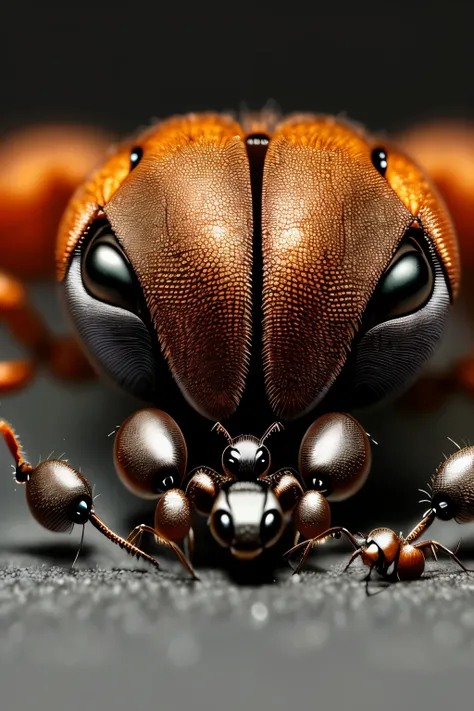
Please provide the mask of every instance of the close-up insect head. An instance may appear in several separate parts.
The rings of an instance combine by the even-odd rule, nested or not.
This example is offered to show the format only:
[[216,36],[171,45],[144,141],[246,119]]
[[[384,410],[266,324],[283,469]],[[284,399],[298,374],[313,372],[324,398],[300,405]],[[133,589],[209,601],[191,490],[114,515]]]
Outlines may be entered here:
[[[302,26],[301,17],[257,14],[242,30],[180,15],[154,33],[135,13],[113,16],[98,8],[92,26],[72,8],[53,21],[32,9],[20,32],[10,31],[3,106],[0,122],[0,459],[3,471],[0,548],[0,623],[7,642],[1,652],[7,668],[65,670],[57,691],[41,681],[37,708],[58,708],[59,691],[75,671],[89,676],[97,708],[145,708],[153,677],[167,707],[183,708],[206,698],[210,683],[232,698],[230,708],[288,708],[292,684],[302,705],[312,698],[300,680],[312,675],[311,655],[334,688],[336,659],[353,692],[374,669],[375,690],[383,689],[388,669],[400,673],[400,686],[411,689],[423,708],[424,691],[415,675],[406,686],[401,682],[423,643],[424,670],[436,670],[449,645],[448,672],[457,673],[459,656],[474,644],[474,362],[470,327],[473,313],[474,98],[465,80],[474,65],[455,15],[444,18],[449,60],[434,48],[428,68],[420,69],[404,17],[320,16],[317,26]],[[6,693],[7,708],[26,708],[30,698],[20,684]],[[342,690],[335,708],[357,707]],[[449,64],[450,86],[436,81]],[[267,660],[255,677],[257,655]],[[135,691],[124,680],[137,674]]]

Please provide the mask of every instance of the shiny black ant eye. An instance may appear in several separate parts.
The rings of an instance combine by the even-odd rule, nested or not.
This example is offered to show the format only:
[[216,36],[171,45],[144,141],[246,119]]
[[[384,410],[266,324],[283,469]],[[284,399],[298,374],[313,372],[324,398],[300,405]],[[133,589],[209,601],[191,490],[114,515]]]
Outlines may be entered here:
[[230,546],[235,536],[233,521],[230,513],[224,510],[218,510],[211,516],[211,527],[215,536],[223,546]]
[[277,509],[272,509],[264,513],[260,527],[260,535],[262,546],[269,546],[279,535],[283,523],[281,514]]
[[223,458],[222,458],[224,469],[228,470],[231,474],[235,474],[239,471],[241,460],[241,453],[234,447],[231,446],[226,448],[223,454]]
[[88,293],[100,301],[137,313],[139,309],[139,289],[136,277],[128,260],[118,243],[108,223],[101,225],[92,238],[85,251],[81,267],[82,281]]
[[130,154],[130,170],[133,170],[138,164],[140,162],[143,155],[143,151],[141,147],[137,146],[132,149],[132,150]]
[[374,166],[381,175],[384,177],[388,166],[387,153],[383,148],[378,147],[373,150],[371,156],[372,162]]
[[77,498],[69,507],[68,516],[71,522],[78,524],[85,524],[89,519],[92,508],[92,501],[90,497],[86,496]]
[[454,519],[457,515],[458,511],[456,506],[449,496],[442,494],[436,494],[433,498],[432,503],[432,507],[434,511],[437,518],[444,521],[450,520]]
[[369,309],[371,325],[384,322],[396,317],[405,316],[418,311],[427,304],[431,297],[434,286],[434,275],[432,266],[416,236],[420,229],[411,229],[387,268],[379,283],[372,299],[372,305]]
[[255,473],[258,475],[264,474],[270,466],[270,454],[268,449],[264,445],[257,450],[255,457]]

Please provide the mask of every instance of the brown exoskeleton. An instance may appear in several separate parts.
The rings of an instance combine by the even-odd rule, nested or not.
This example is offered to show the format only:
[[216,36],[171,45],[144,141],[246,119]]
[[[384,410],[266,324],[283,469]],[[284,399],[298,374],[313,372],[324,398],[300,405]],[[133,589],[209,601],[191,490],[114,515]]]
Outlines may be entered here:
[[34,466],[24,459],[19,441],[12,428],[8,423],[2,420],[0,424],[0,433],[8,447],[15,461],[15,478],[18,484],[25,484],[27,502],[33,517],[45,528],[54,532],[71,532],[75,524],[84,526],[88,521],[112,542],[118,545],[131,555],[145,560],[157,567],[158,563],[154,558],[110,530],[98,517],[94,508],[92,488],[87,480],[65,461],[48,459]]
[[405,538],[388,528],[375,528],[360,544],[355,536],[343,527],[328,528],[325,532],[293,547],[287,555],[303,550],[303,554],[294,572],[299,573],[312,547],[330,538],[345,535],[353,546],[354,550],[346,569],[359,557],[369,568],[368,580],[373,569],[388,581],[419,579],[425,570],[425,551],[431,551],[435,558],[438,550],[444,552],[466,572],[470,572],[459,559],[455,553],[437,541],[431,540],[417,542],[437,518],[444,521],[453,520],[462,523],[474,521],[474,446],[459,449],[442,463],[429,482],[429,492],[420,490],[430,498],[423,500],[431,505],[422,519]]
[[[221,546],[228,548],[233,556],[242,560],[252,560],[277,542],[284,530],[286,521],[291,517],[298,535],[316,536],[330,527],[330,510],[328,499],[341,500],[354,494],[363,484],[369,472],[371,456],[368,438],[359,423],[347,414],[333,413],[318,418],[307,431],[300,447],[299,472],[284,468],[270,474],[271,457],[265,442],[270,434],[281,429],[278,423],[273,424],[260,439],[248,434],[233,438],[221,424],[215,427],[229,440],[222,456],[222,473],[201,465],[186,476],[187,449],[184,438],[176,422],[162,411],[146,408],[131,415],[118,430],[115,442],[114,455],[117,472],[126,486],[139,496],[158,499],[155,514],[154,528],[144,525],[137,526],[128,537],[128,542],[137,543],[143,532],[151,533],[164,543],[175,543],[192,536],[192,509],[208,517],[212,535]],[[193,572],[190,564],[180,551],[179,558],[188,571]]]
[[216,541],[239,560],[252,560],[279,540],[290,518],[299,536],[314,537],[329,529],[331,519],[328,499],[341,500],[354,494],[363,484],[369,472],[371,456],[368,438],[360,424],[348,414],[332,413],[318,418],[306,432],[300,447],[298,473],[286,467],[270,474],[271,456],[265,443],[268,437],[282,427],[276,422],[259,438],[247,434],[233,438],[219,422],[215,427],[229,441],[222,455],[222,473],[202,465],[186,475],[187,449],[184,437],[177,423],[163,411],[146,408],[131,415],[118,430],[114,445],[115,466],[121,479],[132,492],[144,498],[157,499],[153,527],[142,524],[133,529],[126,539],[122,539],[107,528],[98,518],[94,510],[91,487],[85,478],[67,463],[60,460],[46,460],[34,467],[24,460],[19,443],[11,427],[4,421],[0,422],[0,431],[16,462],[16,480],[26,485],[27,501],[32,514],[40,524],[52,531],[70,531],[75,523],[84,525],[88,520],[102,533],[131,554],[145,559],[159,568],[158,562],[140,549],[139,543],[144,532],[153,534],[157,541],[170,547],[193,578],[198,576],[178,544],[186,539],[192,545],[193,538],[192,519],[193,510],[208,517],[211,532]]

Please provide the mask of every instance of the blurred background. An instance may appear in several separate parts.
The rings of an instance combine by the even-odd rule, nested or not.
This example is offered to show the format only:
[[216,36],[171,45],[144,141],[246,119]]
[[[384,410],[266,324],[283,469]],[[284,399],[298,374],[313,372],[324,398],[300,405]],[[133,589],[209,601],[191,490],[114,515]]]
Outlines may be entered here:
[[[2,7],[0,122],[1,139],[7,143],[12,132],[36,123],[69,122],[96,126],[115,135],[125,135],[159,118],[187,111],[257,109],[273,98],[285,112],[302,111],[344,114],[377,131],[397,134],[418,123],[433,119],[474,120],[474,95],[471,11],[445,8],[443,14],[327,15],[235,8],[211,14],[203,11],[163,13],[159,4],[146,9],[138,3],[87,7],[43,3],[31,6],[9,3]],[[121,487],[113,471],[111,433],[138,404],[100,381],[68,386],[43,373],[25,391],[1,398],[0,415],[14,425],[31,460],[64,453],[96,486],[101,495],[96,507],[101,516],[123,536],[132,522],[152,516],[153,506],[144,506]],[[367,530],[374,525],[393,525],[397,530],[417,520],[423,511],[416,488],[425,484],[442,458],[454,450],[447,438],[474,442],[474,403],[465,393],[457,392],[443,400],[434,411],[421,413],[406,404],[393,404],[355,414],[377,441],[370,481],[354,499],[333,507],[334,522]],[[70,564],[77,546],[78,531],[72,540],[53,536],[32,522],[24,501],[24,492],[10,478],[10,458],[2,444],[0,448],[0,469],[3,473],[0,513],[1,546],[6,561]],[[468,276],[439,352],[427,372],[442,372],[474,345],[467,297],[471,284]],[[55,332],[67,331],[54,283],[43,280],[28,287],[35,303]],[[123,564],[124,556],[93,532],[87,531],[83,565],[92,564]],[[0,333],[1,358],[17,357],[22,352],[6,333]],[[453,545],[460,533],[456,526],[432,529],[446,545]],[[464,550],[474,551],[474,531],[465,530]],[[10,239],[15,243],[14,226]]]

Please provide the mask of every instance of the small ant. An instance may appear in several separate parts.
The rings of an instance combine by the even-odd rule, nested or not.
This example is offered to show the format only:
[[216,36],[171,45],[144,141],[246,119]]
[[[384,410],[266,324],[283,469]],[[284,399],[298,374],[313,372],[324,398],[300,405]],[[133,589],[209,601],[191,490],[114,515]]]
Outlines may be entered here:
[[[17,483],[25,485],[27,502],[31,513],[38,523],[52,532],[71,532],[75,524],[84,526],[88,521],[107,538],[131,555],[145,560],[158,568],[158,562],[151,556],[116,534],[101,521],[94,510],[92,489],[88,481],[65,461],[49,459],[41,462],[34,467],[24,459],[19,441],[12,428],[6,421],[0,421],[0,433],[15,461],[15,478]],[[73,565],[79,556],[80,548]]]
[[[212,535],[221,546],[228,548],[233,556],[241,560],[252,560],[279,541],[290,515],[298,535],[316,536],[330,526],[330,508],[327,499],[341,500],[350,496],[362,486],[369,474],[371,457],[369,440],[361,425],[349,415],[342,413],[331,413],[318,418],[309,428],[302,440],[299,456],[299,473],[287,468],[270,473],[271,455],[265,444],[268,437],[282,428],[275,422],[260,439],[248,434],[233,438],[219,422],[214,428],[228,440],[222,455],[222,474],[204,465],[186,474],[187,451],[184,438],[176,422],[160,410],[145,408],[131,415],[118,430],[114,446],[114,456],[117,472],[127,487],[140,496],[159,499],[155,511],[154,528],[144,525],[137,526],[126,540],[137,544],[144,532],[150,533],[165,543],[181,541],[186,538],[193,544],[192,509],[207,517]],[[186,569],[195,575],[190,563],[181,553],[179,559]]]
[[425,568],[425,551],[430,549],[436,559],[437,550],[444,552],[466,572],[470,572],[459,559],[455,553],[437,541],[431,540],[416,543],[437,518],[442,521],[451,520],[461,523],[474,522],[474,446],[469,446],[462,449],[457,445],[459,449],[439,466],[428,485],[430,492],[419,490],[430,498],[423,500],[431,505],[421,520],[406,537],[396,534],[393,530],[386,528],[375,528],[360,545],[355,536],[343,527],[330,528],[324,532],[295,546],[284,555],[289,556],[300,550],[304,549],[303,553],[294,573],[300,572],[312,547],[330,538],[337,538],[345,534],[354,550],[345,570],[359,557],[369,567],[368,582],[372,569],[388,581],[414,580],[421,577]]

